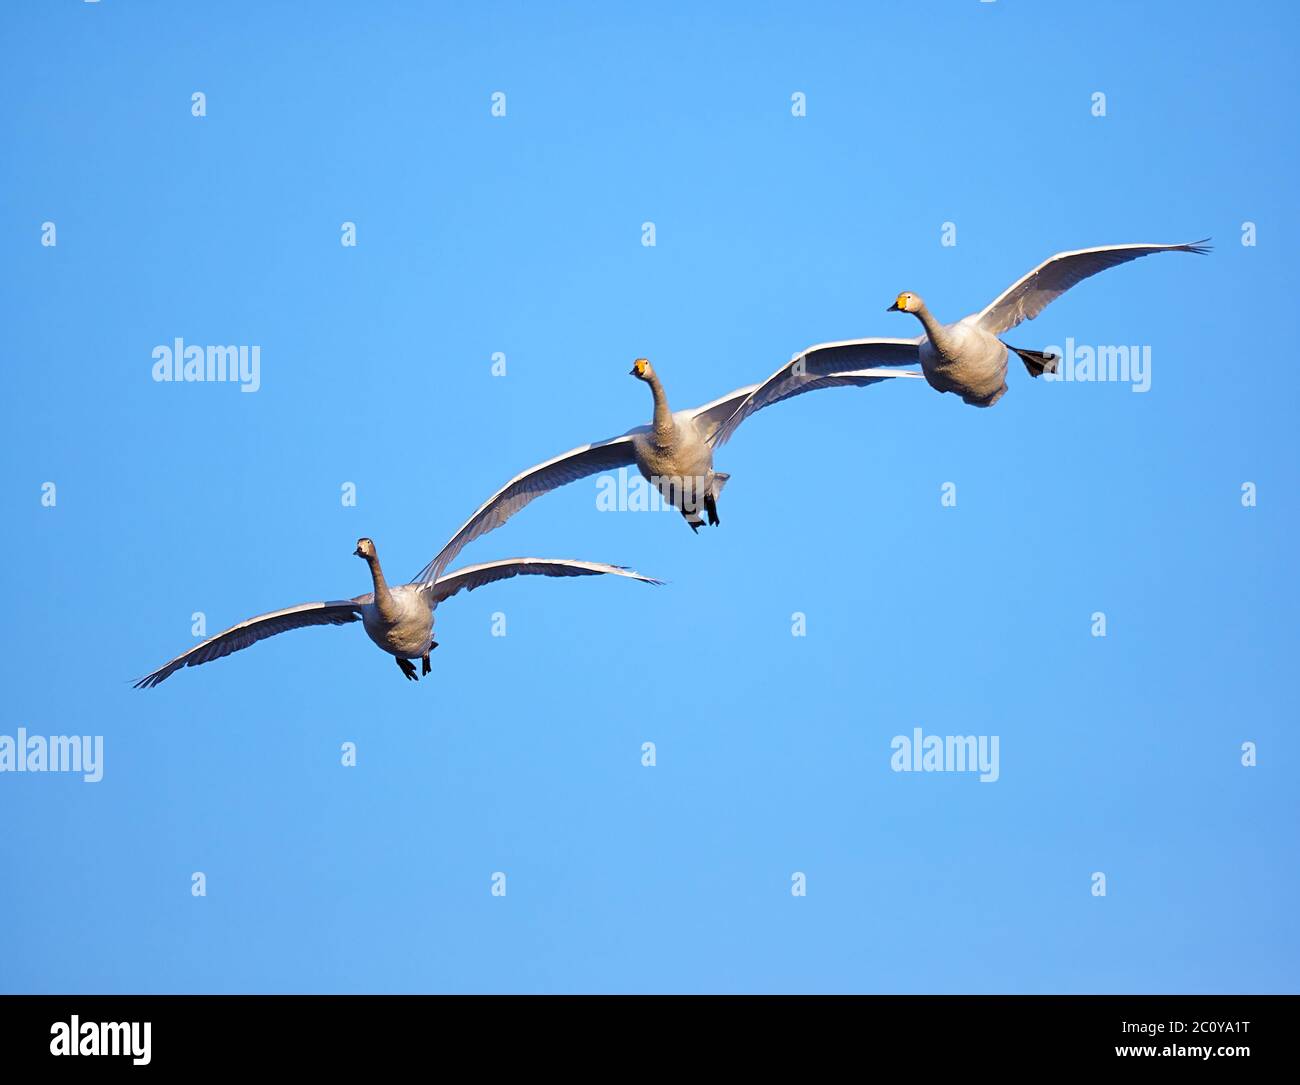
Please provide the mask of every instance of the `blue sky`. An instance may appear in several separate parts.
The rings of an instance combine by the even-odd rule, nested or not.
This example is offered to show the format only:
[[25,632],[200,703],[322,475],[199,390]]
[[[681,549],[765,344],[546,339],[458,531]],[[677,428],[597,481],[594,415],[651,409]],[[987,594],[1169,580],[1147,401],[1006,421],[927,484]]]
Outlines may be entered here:
[[[102,3],[7,4],[0,18],[0,224],[6,305],[0,435],[9,617],[0,734],[103,735],[105,778],[0,773],[0,991],[843,991],[906,992],[1297,991],[1296,856],[1296,366],[1267,336],[1294,323],[1297,15],[1292,4],[1106,3],[756,4],[611,12],[607,6]],[[1052,252],[1093,245],[1209,237],[1212,256],[1155,256],[1088,280],[1007,338],[1018,345],[1141,344],[1152,348],[1152,386],[1033,382],[1013,359],[1007,396],[984,412],[914,382],[808,395],[759,414],[720,453],[722,526],[693,535],[674,515],[596,512],[594,483],[551,494],[463,553],[463,562],[528,554],[620,562],[671,582],[658,590],[610,579],[500,583],[442,606],[433,675],[410,685],[356,627],[295,631],[141,693],[129,682],[192,644],[191,613],[204,611],[211,632],[268,609],[368,590],[354,540],[369,534],[393,577],[412,576],[482,499],[520,468],[649,419],[649,395],[626,374],[634,356],[650,357],[679,408],[762,378],[806,344],[851,336],[916,334],[911,318],[883,312],[900,290],[918,290],[944,320],[974,311]],[[261,346],[261,386],[154,383],[151,351],[173,341]],[[892,737],[925,734],[999,736],[1001,778],[891,771]]]

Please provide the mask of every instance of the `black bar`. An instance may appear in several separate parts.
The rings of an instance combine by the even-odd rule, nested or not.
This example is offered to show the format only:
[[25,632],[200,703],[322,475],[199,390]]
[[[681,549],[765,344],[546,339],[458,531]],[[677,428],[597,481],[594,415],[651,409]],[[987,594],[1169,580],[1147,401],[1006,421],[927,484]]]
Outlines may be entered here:
[[[679,1060],[698,1057],[729,1069],[821,1066],[829,1059],[848,1059],[860,1071],[889,1066],[1061,1070],[1132,1064],[1170,1069],[1203,1064],[1234,1073],[1293,1067],[1299,996],[1220,995],[1082,996],[374,996],[53,995],[0,997],[0,1045],[6,1070],[122,1070],[137,1074],[283,1069],[337,1072],[401,1068],[412,1063],[449,1070],[455,1065],[488,1073],[512,1065],[535,1073],[558,1067],[686,1066]],[[89,1051],[100,1041],[122,1042],[126,1055],[53,1054],[71,1041],[74,1016],[80,1043]],[[137,1023],[133,1049],[124,1029],[101,1030],[100,1023]],[[147,1065],[143,1061],[144,1022],[149,1022]]]

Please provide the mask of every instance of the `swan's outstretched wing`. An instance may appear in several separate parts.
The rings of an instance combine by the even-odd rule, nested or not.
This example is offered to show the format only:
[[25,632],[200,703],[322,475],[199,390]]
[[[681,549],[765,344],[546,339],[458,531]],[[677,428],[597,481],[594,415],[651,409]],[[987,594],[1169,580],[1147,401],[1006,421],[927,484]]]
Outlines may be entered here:
[[646,431],[649,427],[639,427],[616,438],[576,448],[531,468],[512,479],[480,506],[435,557],[413,578],[412,583],[431,583],[438,580],[449,563],[468,543],[504,524],[510,517],[539,496],[568,483],[605,471],[630,465],[635,462],[632,439],[635,434]]
[[898,376],[913,377],[920,374],[906,371],[896,372],[879,368],[919,364],[919,339],[871,338],[821,344],[807,348],[765,381],[736,391],[699,409],[697,416],[702,432],[715,448],[725,443],[744,420],[757,411],[796,395],[826,387],[865,386]]
[[1133,244],[1099,247],[1056,254],[1017,281],[974,318],[978,327],[994,335],[998,335],[1039,314],[1055,299],[1082,280],[1114,266],[1154,253],[1170,251],[1204,253],[1210,251],[1205,241],[1185,244]]
[[553,577],[568,577],[612,574],[656,585],[663,583],[621,566],[566,559],[514,558],[466,566],[441,577],[430,587],[431,601],[434,606],[462,590],[471,591],[486,584],[522,575],[539,575]]
[[342,625],[359,620],[361,616],[359,600],[311,602],[253,617],[206,640],[134,683],[134,688],[153,688],[182,667],[198,665],[243,649],[258,641],[291,629],[317,625]]

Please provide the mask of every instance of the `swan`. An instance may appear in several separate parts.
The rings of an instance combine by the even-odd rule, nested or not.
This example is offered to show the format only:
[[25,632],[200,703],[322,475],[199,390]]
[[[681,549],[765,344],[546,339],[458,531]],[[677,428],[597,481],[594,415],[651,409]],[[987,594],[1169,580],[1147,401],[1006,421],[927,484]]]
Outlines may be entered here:
[[349,600],[306,603],[250,618],[195,646],[134,683],[134,688],[153,688],[182,667],[195,666],[246,648],[258,641],[291,629],[314,625],[341,625],[361,620],[368,636],[380,649],[394,656],[407,680],[419,681],[412,659],[422,658],[422,674],[431,673],[429,653],[438,646],[433,637],[433,611],[439,603],[462,590],[473,590],[486,584],[521,575],[563,577],[613,574],[656,585],[662,582],[619,566],[565,559],[514,558],[466,566],[431,583],[411,583],[390,587],[385,580],[374,543],[368,538],[359,539],[354,554],[367,562],[375,590]]
[[[713,453],[728,439],[742,420],[761,408],[819,387],[868,386],[893,377],[920,377],[920,373],[879,368],[850,367],[840,355],[835,373],[798,355],[764,382],[737,389],[700,407],[674,412],[669,406],[662,382],[646,358],[635,359],[630,375],[648,385],[653,401],[653,421],[608,440],[580,446],[535,466],[512,478],[473,513],[435,558],[415,578],[422,583],[434,582],[465,545],[505,523],[510,517],[539,496],[565,484],[603,472],[633,465],[682,515],[693,530],[720,523],[716,500],[730,476],[713,468]],[[875,348],[856,351],[854,357],[884,367],[915,363],[916,344],[909,340],[877,340]]]
[[939,392],[954,392],[966,403],[979,407],[991,407],[1008,390],[1005,381],[1009,350],[1017,353],[1033,378],[1056,370],[1057,356],[1005,344],[998,336],[1042,312],[1051,302],[1079,282],[1106,269],[1158,252],[1185,252],[1201,254],[1210,251],[1205,241],[1181,244],[1129,244],[1100,247],[1057,253],[1015,282],[984,309],[953,324],[943,325],[931,314],[920,294],[903,291],[886,311],[912,313],[921,323],[925,332],[917,339],[917,360],[928,383]]

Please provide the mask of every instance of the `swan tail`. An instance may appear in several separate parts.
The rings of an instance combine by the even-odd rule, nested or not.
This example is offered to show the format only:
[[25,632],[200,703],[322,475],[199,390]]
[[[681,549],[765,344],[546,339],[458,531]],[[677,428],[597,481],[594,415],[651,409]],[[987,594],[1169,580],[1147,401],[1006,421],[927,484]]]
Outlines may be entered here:
[[1032,377],[1037,378],[1045,373],[1055,373],[1060,359],[1058,355],[1014,347],[1007,344],[1008,348],[1018,355]]

